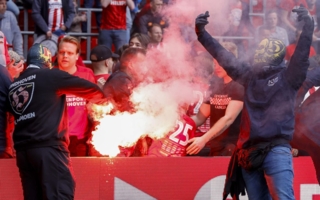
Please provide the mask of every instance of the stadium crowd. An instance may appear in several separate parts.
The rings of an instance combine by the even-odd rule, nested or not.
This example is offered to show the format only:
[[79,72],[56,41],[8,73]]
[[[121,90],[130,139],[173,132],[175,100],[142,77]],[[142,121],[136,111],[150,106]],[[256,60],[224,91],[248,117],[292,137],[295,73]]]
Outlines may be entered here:
[[[55,67],[98,84],[100,88],[106,90],[109,76],[120,69],[122,53],[129,48],[141,48],[147,51],[156,49],[161,50],[166,45],[165,38],[169,33],[170,23],[176,23],[165,10],[177,4],[178,0],[104,0],[95,2],[91,0],[77,1],[50,1],[36,0],[31,2],[25,1],[16,1],[17,5],[31,11],[36,36],[42,39],[34,41],[45,46],[50,50]],[[225,2],[227,9],[225,16],[228,25],[224,32],[211,31],[212,34],[222,34],[221,44],[241,60],[249,60],[253,55],[250,49],[255,48],[263,38],[272,38],[281,40],[286,47],[285,63],[288,64],[294,51],[301,32],[302,23],[297,20],[297,14],[290,11],[302,4],[306,7],[313,18],[315,26],[310,54],[310,69],[316,68],[320,61],[318,36],[320,36],[320,32],[318,20],[320,16],[320,2],[315,0],[284,0],[280,1],[246,0],[232,0]],[[186,114],[195,120],[197,127],[196,131],[189,136],[200,138],[211,129],[215,129],[219,136],[213,140],[211,136],[206,136],[197,155],[208,156],[231,155],[238,137],[241,111],[243,106],[242,93],[243,88],[239,86],[228,86],[230,91],[238,91],[237,94],[222,95],[226,91],[220,91],[220,96],[211,95],[210,99],[204,97],[213,91],[212,87],[213,79],[220,80],[213,85],[224,87],[233,81],[220,66],[218,62],[209,55],[199,43],[192,31],[194,25],[187,22],[180,27],[181,36],[186,43],[192,44],[189,54],[194,56],[197,67],[205,70],[206,74],[201,74],[200,79],[205,86],[203,91],[197,91],[200,100],[188,107]],[[86,66],[80,54],[76,58],[76,65],[63,67],[59,62],[58,46],[53,46],[49,39],[59,44],[60,40],[67,35],[75,33],[88,32],[87,19],[86,14],[78,11],[79,3],[81,7],[89,8],[93,7],[102,8],[102,12],[96,12],[96,24],[99,33],[97,46],[93,48],[90,54],[91,65]],[[0,6],[2,39],[1,52],[1,65],[7,66],[12,78],[17,78],[22,68],[16,70],[13,66],[25,61],[22,45],[23,43],[22,36],[17,19],[19,13],[12,10],[11,1],[0,0]],[[87,102],[83,99],[72,96],[67,96],[67,102],[69,118],[70,151],[72,156],[87,156],[94,155],[89,141],[96,124],[90,116]],[[152,143],[151,138],[139,140],[135,148],[144,149],[143,155],[147,154],[148,147]],[[301,150],[293,149],[293,156],[309,154]],[[205,115],[196,120],[199,109],[204,109],[205,106]],[[216,128],[223,118],[228,128]],[[215,102],[226,102],[225,105],[215,105]],[[126,156],[135,155],[141,155],[141,153],[130,153]],[[9,156],[13,156],[14,151],[10,150]],[[12,149],[12,145],[6,145],[8,149]],[[256,16],[252,13],[259,13],[263,15]],[[79,41],[86,38],[78,36]],[[252,37],[253,39],[247,39],[243,37]],[[130,95],[130,90],[126,95]],[[185,151],[182,155],[187,155]]]
[[[28,174],[24,169],[29,167],[26,158],[31,155],[41,159],[53,151],[45,148],[54,146],[57,151],[68,154],[62,162],[68,165],[68,156],[107,156],[98,151],[92,143],[93,132],[97,130],[99,123],[94,116],[94,104],[105,104],[110,101],[114,106],[109,115],[116,115],[120,113],[135,113],[137,109],[131,99],[134,90],[143,84],[162,83],[183,77],[195,86],[190,91],[193,102],[178,102],[176,126],[160,138],[144,135],[137,139],[134,144],[123,146],[119,145],[118,157],[147,157],[210,156],[231,156],[243,138],[239,138],[241,124],[248,108],[246,101],[246,85],[232,79],[237,75],[225,69],[226,62],[218,59],[220,54],[215,52],[201,40],[200,22],[195,28],[193,15],[191,23],[183,14],[177,17],[170,11],[182,8],[181,0],[103,0],[99,1],[87,0],[54,0],[12,1],[0,0],[0,55],[1,79],[0,158],[10,158],[17,157],[17,164],[21,174]],[[261,54],[261,60],[269,59],[276,54],[280,59],[281,69],[290,68],[293,62],[297,63],[295,50],[303,33],[305,22],[299,19],[299,13],[291,10],[305,7],[312,18],[314,27],[311,44],[307,51],[309,59],[303,61],[309,68],[303,80],[296,80],[297,90],[295,97],[295,105],[291,108],[295,115],[295,130],[290,143],[291,156],[311,156],[316,169],[320,169],[320,162],[317,158],[320,142],[318,123],[320,119],[317,109],[320,81],[320,0],[229,0],[224,2],[224,27],[206,28],[211,35],[220,35],[219,45],[230,53],[241,62],[257,62],[256,53]],[[90,33],[86,13],[77,11],[79,7],[92,8],[102,8],[102,12],[96,12],[95,18],[98,31],[98,44],[90,50],[90,58],[91,64],[85,65],[80,53],[81,43],[87,37],[77,35],[73,37],[73,33]],[[180,59],[172,56],[168,61],[150,63],[150,58],[161,57],[166,58],[168,48],[172,48],[173,40],[179,40],[190,49],[185,50],[188,58],[186,62],[194,66],[185,73],[166,66],[167,62]],[[23,52],[23,38],[18,22],[19,14],[14,3],[31,12],[36,40],[28,52]],[[39,91],[30,82],[37,77],[30,72],[35,68],[52,68],[59,83],[54,87],[45,86]],[[26,179],[23,184],[25,196],[39,195],[36,190],[31,192],[30,180]],[[36,100],[40,101],[42,95],[48,99],[44,105],[51,109],[51,113],[43,106],[31,102]],[[255,90],[253,96],[266,92],[262,89]],[[279,79],[273,79],[268,85],[274,85]],[[59,117],[48,117],[49,123],[41,119],[52,115]],[[269,112],[281,115],[280,109]],[[48,133],[42,136],[35,128]],[[291,101],[286,95],[281,101]],[[320,183],[320,172],[317,170],[317,178]],[[44,79],[49,83],[54,84],[50,78]],[[40,147],[43,151],[30,151]],[[55,91],[56,96],[46,90]],[[74,184],[72,177],[68,183]],[[255,17],[254,12],[262,14]],[[52,180],[49,174],[46,180]],[[38,77],[47,75],[39,73]],[[37,119],[37,123],[29,121]],[[73,78],[80,77],[81,81]],[[274,53],[276,47],[279,52]],[[214,15],[211,23],[215,21]]]

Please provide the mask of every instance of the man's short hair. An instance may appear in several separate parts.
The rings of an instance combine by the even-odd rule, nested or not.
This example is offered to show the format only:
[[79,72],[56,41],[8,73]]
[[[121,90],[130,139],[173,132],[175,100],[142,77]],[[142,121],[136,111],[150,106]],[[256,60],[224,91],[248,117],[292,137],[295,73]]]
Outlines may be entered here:
[[154,26],[155,27],[159,27],[163,33],[163,29],[161,25],[157,23],[150,23],[152,22],[148,23],[148,32],[151,32]]
[[78,39],[72,36],[67,35],[63,37],[62,37],[58,44],[58,49],[59,51],[60,44],[64,42],[69,43],[75,44],[77,47],[77,53],[80,53],[80,43]]
[[142,48],[130,47],[128,48],[123,52],[121,57],[120,60],[120,68],[126,68],[128,63],[133,58],[139,54],[147,55],[146,54],[146,50]]

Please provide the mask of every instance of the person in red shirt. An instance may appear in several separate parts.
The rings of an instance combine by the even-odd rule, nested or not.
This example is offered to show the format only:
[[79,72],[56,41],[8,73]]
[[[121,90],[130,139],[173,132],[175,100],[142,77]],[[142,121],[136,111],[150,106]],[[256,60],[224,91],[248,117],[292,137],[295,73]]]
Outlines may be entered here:
[[98,38],[98,44],[105,45],[112,50],[113,43],[116,51],[128,41],[126,28],[126,9],[127,5],[132,11],[135,7],[133,0],[102,0],[101,3],[103,9],[102,10],[101,26]]
[[[69,135],[70,141],[69,150],[71,156],[87,156],[89,151],[89,147],[87,143],[91,130],[91,124],[88,117],[87,102],[85,99],[72,95],[67,95],[66,98],[68,112],[69,128]],[[79,66],[76,63],[79,57],[79,53],[80,45],[79,41],[75,37],[69,36],[63,37],[58,45],[58,55],[57,53],[58,68],[63,71],[65,71],[72,75],[85,79],[93,83],[96,83],[92,70],[88,68]]]
[[[196,125],[194,121],[190,117],[185,114],[182,114],[180,118],[176,122],[176,127],[174,131],[170,132],[167,134],[162,138],[157,140],[153,140],[153,141],[150,147],[149,147],[147,156],[150,157],[177,157],[186,156],[186,151],[189,139],[193,138],[196,130]],[[182,109],[185,113],[188,106],[187,107]]]

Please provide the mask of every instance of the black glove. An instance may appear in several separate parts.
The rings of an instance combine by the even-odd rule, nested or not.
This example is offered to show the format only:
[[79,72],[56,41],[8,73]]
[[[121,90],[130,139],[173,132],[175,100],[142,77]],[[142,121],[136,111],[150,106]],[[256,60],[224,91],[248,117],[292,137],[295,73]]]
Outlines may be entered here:
[[205,14],[202,14],[198,15],[198,16],[195,21],[195,30],[197,35],[203,31],[205,30],[205,26],[209,23],[207,19],[210,16],[208,11],[206,11]]
[[291,10],[293,11],[291,12],[296,12],[298,16],[298,21],[304,20],[304,22],[313,22],[313,20],[308,10],[301,4],[299,8]]

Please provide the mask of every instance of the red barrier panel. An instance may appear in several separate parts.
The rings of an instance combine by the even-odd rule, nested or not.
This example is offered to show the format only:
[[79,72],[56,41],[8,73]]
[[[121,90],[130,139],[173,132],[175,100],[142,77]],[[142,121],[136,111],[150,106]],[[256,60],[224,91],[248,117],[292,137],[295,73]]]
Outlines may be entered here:
[[[72,158],[73,166],[76,179],[76,200],[104,200],[108,199],[123,200],[128,199],[132,200],[151,199],[181,200],[194,199],[202,200],[205,199],[222,199],[222,194],[227,166],[229,161],[229,157],[211,158],[190,157],[176,158],[96,158],[93,157],[89,158]],[[315,171],[310,157],[301,157],[299,158],[294,158],[294,168],[295,172],[294,187],[295,195],[297,200],[320,200],[320,187],[316,180]],[[23,200],[20,180],[14,159],[0,159],[0,199]],[[242,200],[248,199],[245,195]]]

